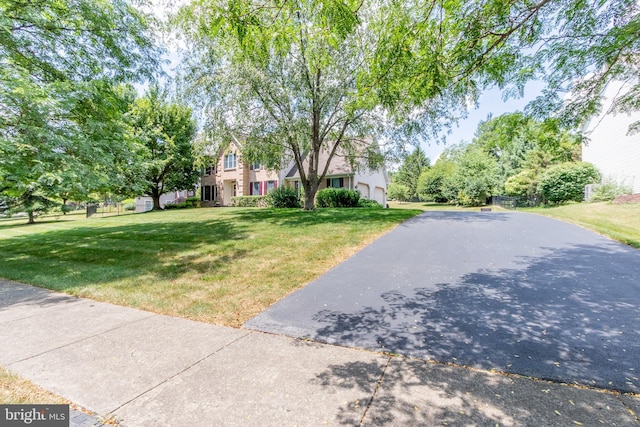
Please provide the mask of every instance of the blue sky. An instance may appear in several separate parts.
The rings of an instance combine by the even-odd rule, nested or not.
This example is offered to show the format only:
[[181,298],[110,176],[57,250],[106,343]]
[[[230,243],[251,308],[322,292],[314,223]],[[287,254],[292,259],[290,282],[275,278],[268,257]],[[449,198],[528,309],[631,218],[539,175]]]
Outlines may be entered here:
[[446,144],[441,144],[431,143],[430,145],[424,144],[421,147],[425,153],[431,160],[431,164],[434,164],[444,149],[454,144],[464,141],[470,142],[473,138],[478,125],[481,121],[486,120],[489,114],[496,117],[502,114],[518,111],[523,111],[526,105],[540,94],[544,84],[538,81],[532,81],[525,88],[524,94],[523,98],[503,100],[501,91],[496,88],[487,91],[479,98],[479,105],[477,109],[470,110],[467,118],[459,122],[458,126],[453,127],[450,134],[446,135]]

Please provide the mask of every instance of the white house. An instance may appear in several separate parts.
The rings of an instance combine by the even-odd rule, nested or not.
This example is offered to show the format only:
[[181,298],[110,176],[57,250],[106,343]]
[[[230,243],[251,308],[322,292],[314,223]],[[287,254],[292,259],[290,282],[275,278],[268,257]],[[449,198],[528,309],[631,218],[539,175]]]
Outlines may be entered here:
[[[191,197],[196,194],[192,191],[183,190],[181,191],[175,191],[164,193],[160,196],[160,205],[162,209],[168,203],[172,203],[179,199],[186,199],[187,197]],[[144,196],[140,197],[135,197],[135,212],[137,213],[151,211],[153,208],[153,200],[151,197]]]
[[628,87],[623,83],[614,81],[609,83],[604,91],[603,106],[601,113],[591,118],[583,127],[583,133],[588,139],[582,146],[582,160],[593,164],[598,168],[605,179],[611,179],[618,183],[631,187],[634,193],[640,193],[640,133],[633,135],[628,135],[628,129],[630,124],[640,119],[640,111],[632,114],[610,112],[612,104],[616,96],[625,92]]
[[[373,200],[386,207],[387,199],[387,188],[389,181],[386,169],[375,170],[371,170],[361,165],[351,165],[346,156],[339,150],[331,160],[324,180],[319,184],[319,189],[330,188],[344,188],[358,191],[362,198]],[[295,164],[284,177],[288,185],[298,188],[300,185],[300,174]],[[318,163],[323,166],[327,164],[329,154],[327,150],[320,150]],[[308,163],[308,159],[304,159],[304,166],[306,167]]]

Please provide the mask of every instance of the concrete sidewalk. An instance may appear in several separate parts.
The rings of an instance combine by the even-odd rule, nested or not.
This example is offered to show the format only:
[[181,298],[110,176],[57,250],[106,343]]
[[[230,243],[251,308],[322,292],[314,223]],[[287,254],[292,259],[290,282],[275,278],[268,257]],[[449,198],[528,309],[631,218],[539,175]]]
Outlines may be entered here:
[[115,416],[124,426],[247,426],[314,425],[537,426],[600,425],[615,426],[639,426],[640,398],[445,365],[322,344],[245,330],[221,327],[68,296],[20,284],[0,281],[0,365],[104,417]]

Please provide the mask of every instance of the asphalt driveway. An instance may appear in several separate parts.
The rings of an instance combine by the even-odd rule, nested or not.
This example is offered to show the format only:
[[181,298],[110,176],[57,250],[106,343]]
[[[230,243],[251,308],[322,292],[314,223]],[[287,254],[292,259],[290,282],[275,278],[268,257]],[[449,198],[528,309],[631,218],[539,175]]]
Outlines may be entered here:
[[427,212],[401,225],[312,283],[280,301],[245,324],[246,328],[329,343],[513,373],[539,378],[630,392],[640,391],[640,252],[579,227],[548,218],[522,213],[497,213]]

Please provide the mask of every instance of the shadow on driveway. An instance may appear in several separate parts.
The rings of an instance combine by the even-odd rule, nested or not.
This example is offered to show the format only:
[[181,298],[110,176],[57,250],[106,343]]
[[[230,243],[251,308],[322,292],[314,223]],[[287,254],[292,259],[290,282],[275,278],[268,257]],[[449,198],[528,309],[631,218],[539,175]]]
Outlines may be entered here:
[[[391,290],[380,295],[385,304],[380,307],[366,307],[353,313],[325,310],[317,313],[313,319],[323,326],[315,332],[314,339],[332,343],[356,343],[370,349],[488,369],[625,391],[639,392],[640,316],[640,284],[625,277],[612,277],[616,264],[623,265],[639,261],[636,253],[612,252],[597,247],[580,246],[555,252],[547,257],[522,259],[523,268],[466,274],[455,285],[439,284],[439,289],[419,288],[409,294]],[[612,263],[613,269],[600,270],[602,262]]]
[[535,215],[514,213],[483,213],[429,212],[406,222],[311,284],[285,298],[244,325],[249,328],[329,343],[512,373],[563,382],[637,393],[640,388],[640,252],[573,225]]

